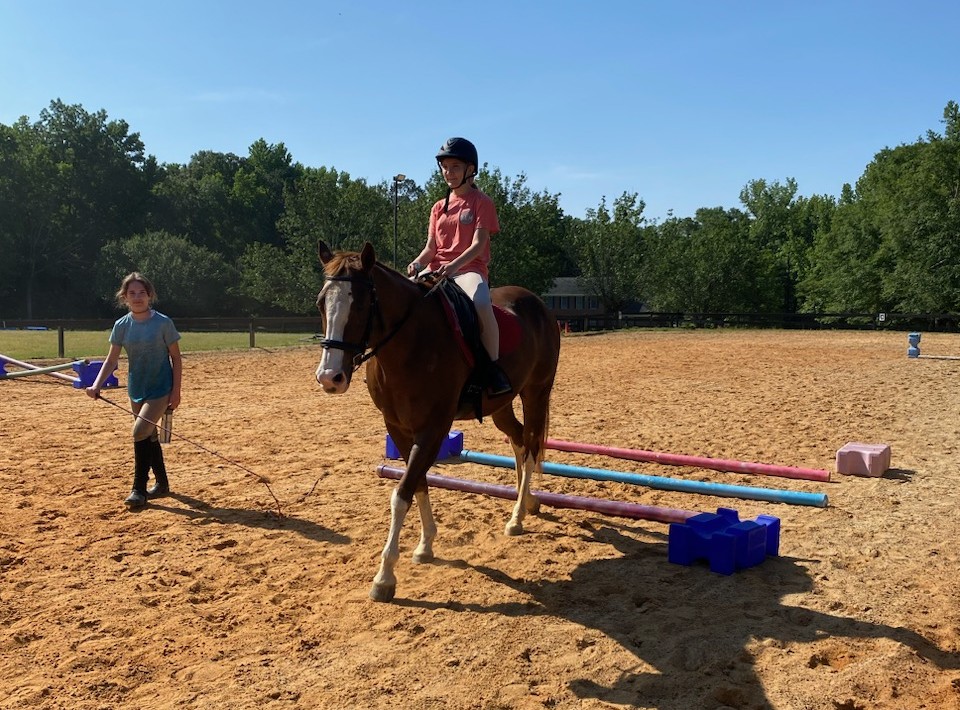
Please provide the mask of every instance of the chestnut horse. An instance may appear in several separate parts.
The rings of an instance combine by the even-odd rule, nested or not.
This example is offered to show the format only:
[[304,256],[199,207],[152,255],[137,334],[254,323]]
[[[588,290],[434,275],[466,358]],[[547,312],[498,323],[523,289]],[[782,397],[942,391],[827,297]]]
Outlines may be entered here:
[[[429,500],[426,473],[436,458],[454,420],[472,418],[476,413],[470,404],[461,405],[461,393],[472,370],[460,348],[439,294],[376,261],[374,248],[367,242],[361,252],[333,252],[321,241],[318,252],[325,271],[325,283],[316,300],[324,325],[323,354],[315,375],[318,382],[328,394],[342,394],[349,388],[353,372],[365,361],[367,387],[384,420],[386,428],[406,463],[406,471],[392,493],[390,529],[369,597],[377,601],[392,601],[396,587],[395,566],[399,557],[399,536],[406,515],[416,496],[421,522],[421,538],[412,556],[415,563],[432,561],[436,527]],[[549,416],[549,403],[559,358],[560,334],[556,323],[539,297],[519,286],[492,289],[493,303],[520,321],[519,345],[513,350],[502,349],[499,363],[513,384],[513,393],[491,398],[482,394],[482,410],[510,440],[517,462],[518,498],[504,532],[508,535],[520,535],[526,512],[537,513],[539,501],[529,492],[532,474],[541,471]],[[522,403],[523,424],[515,417],[512,401],[518,394]]]

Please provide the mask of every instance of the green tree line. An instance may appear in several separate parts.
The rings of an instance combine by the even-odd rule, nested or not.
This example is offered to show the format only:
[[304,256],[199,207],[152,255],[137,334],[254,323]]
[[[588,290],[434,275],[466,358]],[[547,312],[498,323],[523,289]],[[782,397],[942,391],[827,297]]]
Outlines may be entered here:
[[[201,150],[187,164],[159,163],[127,123],[56,99],[31,122],[25,115],[12,125],[0,124],[0,317],[7,319],[103,317],[114,315],[111,296],[123,274],[140,269],[156,282],[164,311],[174,316],[255,316],[312,314],[322,278],[315,250],[320,238],[336,249],[358,249],[369,240],[383,263],[405,265],[423,244],[430,206],[446,192],[438,173],[421,186],[408,179],[373,184],[332,168],[303,166],[280,144],[256,140],[245,156]],[[493,240],[492,285],[518,284],[544,294],[559,276],[575,276],[611,313],[640,302],[650,310],[682,312],[801,313],[873,312],[946,313],[960,311],[960,109],[950,100],[942,113],[943,133],[931,130],[912,144],[880,149],[854,186],[843,184],[839,196],[801,196],[796,181],[752,180],[742,188],[738,208],[702,207],[692,216],[647,220],[640,195],[626,191],[608,203],[606,196],[581,219],[562,213],[559,194],[532,191],[524,175],[508,176],[487,163],[477,182],[497,204],[503,233]]]

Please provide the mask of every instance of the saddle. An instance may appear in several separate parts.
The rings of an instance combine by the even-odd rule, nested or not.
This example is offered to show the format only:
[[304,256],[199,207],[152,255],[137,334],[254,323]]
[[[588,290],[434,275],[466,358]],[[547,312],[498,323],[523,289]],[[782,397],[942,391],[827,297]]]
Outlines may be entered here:
[[[443,279],[433,284],[431,290],[439,296],[455,339],[471,371],[462,391],[459,402],[461,406],[470,405],[477,419],[482,422],[482,395],[486,385],[491,362],[481,338],[481,326],[474,302],[453,279]],[[495,304],[494,311],[500,330],[501,352],[508,353],[516,348],[520,339],[520,328],[518,318]]]

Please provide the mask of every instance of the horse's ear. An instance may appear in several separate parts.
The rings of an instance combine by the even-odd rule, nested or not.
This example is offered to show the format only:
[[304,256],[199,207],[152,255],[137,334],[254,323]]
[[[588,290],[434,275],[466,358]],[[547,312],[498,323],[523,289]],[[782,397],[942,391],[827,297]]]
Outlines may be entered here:
[[376,261],[376,258],[374,248],[369,241],[364,244],[360,254],[362,267],[364,271],[368,271],[372,268]]
[[333,258],[333,254],[322,239],[318,241],[318,253],[319,259],[322,264],[326,264],[328,262]]

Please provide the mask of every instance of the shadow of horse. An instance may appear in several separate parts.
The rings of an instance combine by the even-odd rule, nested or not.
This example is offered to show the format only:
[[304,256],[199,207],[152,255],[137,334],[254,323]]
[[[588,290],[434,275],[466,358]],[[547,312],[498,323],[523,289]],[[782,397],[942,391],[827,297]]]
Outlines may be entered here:
[[[667,564],[665,545],[636,540],[606,523],[583,538],[588,542],[612,545],[622,555],[584,562],[565,580],[518,580],[499,570],[465,563],[451,563],[478,571],[494,581],[530,597],[530,601],[486,606],[456,603],[435,604],[439,608],[516,616],[540,615],[565,619],[587,629],[593,629],[612,639],[639,659],[636,670],[625,671],[608,687],[586,677],[568,680],[568,687],[578,698],[629,706],[657,707],[661,710],[690,710],[690,696],[700,697],[695,707],[736,707],[774,710],[755,669],[748,643],[811,642],[833,637],[891,639],[945,669],[960,668],[960,660],[911,630],[817,611],[783,603],[785,596],[810,591],[814,582],[801,560],[782,557],[769,558],[760,565],[726,577],[709,572],[704,563],[689,567]],[[806,664],[811,668],[845,661],[812,653]],[[431,605],[407,600],[396,604],[426,607]],[[676,687],[684,687],[684,701],[676,698]],[[589,636],[579,643],[590,645]]]
[[147,511],[152,509],[171,513],[206,523],[212,523],[224,525],[236,525],[267,530],[291,530],[310,540],[332,544],[348,544],[352,542],[350,538],[311,521],[286,514],[281,518],[271,511],[259,511],[242,508],[222,508],[214,507],[202,500],[178,493],[172,493],[168,496],[187,506],[186,508],[163,504],[161,498],[151,500],[149,505],[142,510]]

